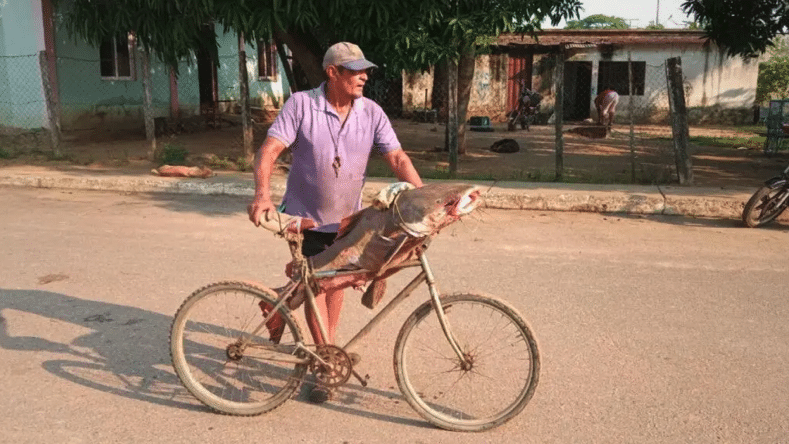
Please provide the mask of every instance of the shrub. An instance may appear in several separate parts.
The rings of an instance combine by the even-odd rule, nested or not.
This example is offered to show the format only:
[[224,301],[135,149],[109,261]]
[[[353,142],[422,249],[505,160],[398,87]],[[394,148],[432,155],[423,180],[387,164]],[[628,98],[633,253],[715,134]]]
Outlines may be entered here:
[[158,152],[156,158],[157,161],[162,164],[173,165],[185,165],[189,153],[189,151],[178,145],[166,144]]

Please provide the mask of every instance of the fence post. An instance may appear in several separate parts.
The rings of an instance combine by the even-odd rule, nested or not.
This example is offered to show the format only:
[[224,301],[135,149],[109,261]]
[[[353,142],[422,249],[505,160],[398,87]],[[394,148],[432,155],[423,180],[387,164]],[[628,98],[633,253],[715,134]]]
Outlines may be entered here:
[[154,160],[156,154],[157,144],[155,132],[155,126],[153,114],[152,97],[152,85],[150,63],[150,51],[145,47],[142,52],[142,68],[143,98],[143,109],[146,137],[147,141],[151,143],[148,153],[149,160]]
[[40,51],[39,56],[39,61],[46,107],[51,139],[52,151],[54,156],[58,158],[61,154],[60,145],[60,117],[57,106],[58,102],[54,96],[54,91],[52,87],[47,53],[44,51]]
[[634,104],[633,100],[634,92],[632,61],[631,52],[628,52],[628,64],[629,100],[628,104],[630,123],[630,133],[629,137],[631,164],[631,182],[636,183],[636,158],[635,151],[634,128]]
[[447,60],[448,67],[447,74],[447,86],[448,90],[447,97],[447,109],[448,113],[446,129],[446,138],[447,148],[449,152],[449,176],[454,178],[457,172],[458,162],[458,102],[457,98],[458,88],[458,62],[455,60]]
[[667,59],[666,64],[666,73],[669,92],[669,99],[672,129],[674,145],[675,160],[677,168],[678,179],[681,185],[693,185],[692,159],[688,153],[689,135],[686,106],[684,93],[683,76],[681,65],[681,57]]
[[563,100],[564,96],[563,92],[564,80],[564,64],[565,54],[563,44],[556,55],[555,80],[555,103],[554,107],[555,129],[555,180],[560,181],[563,177]]
[[239,60],[239,72],[240,94],[240,100],[243,135],[243,154],[247,164],[251,165],[255,154],[252,147],[253,141],[253,129],[251,123],[249,96],[249,86],[246,62],[245,41],[243,33],[238,33]]

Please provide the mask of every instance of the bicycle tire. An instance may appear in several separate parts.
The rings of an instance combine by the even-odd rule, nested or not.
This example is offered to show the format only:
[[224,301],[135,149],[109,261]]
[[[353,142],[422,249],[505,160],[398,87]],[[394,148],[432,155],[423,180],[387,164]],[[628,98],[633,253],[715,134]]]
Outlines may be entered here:
[[788,192],[787,188],[783,185],[776,187],[772,187],[765,185],[755,192],[746,204],[743,210],[742,219],[746,226],[753,228],[759,227],[767,224],[777,218],[786,208],[786,204],[781,205],[777,205],[784,193]]
[[[441,428],[454,431],[484,431],[505,423],[522,411],[531,399],[538,384],[540,364],[538,345],[529,326],[512,306],[496,298],[474,294],[454,294],[441,299],[452,333],[464,354],[473,359],[472,369],[464,370],[459,367],[459,361],[445,337],[430,301],[423,304],[412,313],[401,328],[396,341],[394,355],[394,366],[397,383],[407,402],[427,421]],[[499,327],[496,322],[505,324]]]
[[245,282],[218,282],[197,290],[184,301],[173,319],[170,338],[171,359],[176,373],[187,390],[205,405],[220,413],[241,416],[254,416],[273,410],[292,397],[301,383],[308,368],[307,363],[283,363],[270,361],[260,357],[263,352],[275,347],[285,350],[292,349],[295,357],[305,358],[305,354],[294,347],[296,343],[302,342],[301,329],[286,307],[280,308],[279,313],[284,321],[285,329],[278,346],[261,336],[269,333],[264,326],[262,334],[251,338],[251,345],[238,356],[233,355],[231,348],[242,332],[250,333],[263,319],[259,302],[264,301],[273,306],[277,294],[268,288]]

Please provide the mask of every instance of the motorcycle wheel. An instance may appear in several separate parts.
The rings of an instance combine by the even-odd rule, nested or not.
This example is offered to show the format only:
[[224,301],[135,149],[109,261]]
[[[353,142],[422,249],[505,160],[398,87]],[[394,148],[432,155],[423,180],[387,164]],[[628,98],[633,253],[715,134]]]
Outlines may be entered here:
[[[784,196],[789,190],[786,185],[776,187],[772,187],[765,185],[758,190],[749,200],[746,204],[743,211],[742,219],[746,226],[753,228],[762,226],[776,219],[783,211],[786,207],[788,201],[783,199]],[[783,204],[778,204],[783,200]]]

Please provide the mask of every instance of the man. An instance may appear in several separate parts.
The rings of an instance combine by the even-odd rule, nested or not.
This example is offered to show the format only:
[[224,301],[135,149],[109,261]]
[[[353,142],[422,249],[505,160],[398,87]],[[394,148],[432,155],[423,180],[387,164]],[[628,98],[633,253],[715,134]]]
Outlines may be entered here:
[[[373,147],[377,147],[398,179],[420,187],[422,182],[410,159],[402,149],[389,120],[379,105],[362,95],[369,69],[377,66],[366,60],[358,45],[342,41],[330,47],[324,56],[323,65],[327,80],[315,89],[293,94],[286,102],[270,129],[258,155],[255,165],[256,194],[248,209],[250,220],[257,225],[266,212],[275,210],[270,195],[269,184],[275,161],[286,148],[291,148],[292,161],[285,194],[280,208],[283,212],[312,219],[317,223],[318,229],[306,231],[302,251],[305,256],[313,256],[327,248],[333,241],[343,218],[361,209],[361,198],[368,159]],[[318,295],[317,302],[321,317],[326,321],[328,338],[323,339],[314,314],[305,303],[305,312],[308,325],[316,344],[333,343],[340,315],[344,294],[341,289]],[[315,387],[309,398],[315,402],[325,402],[332,394],[326,387]]]
[[594,101],[598,115],[598,124],[606,126],[609,131],[614,119],[619,97],[618,93],[614,90],[607,87],[597,95]]

